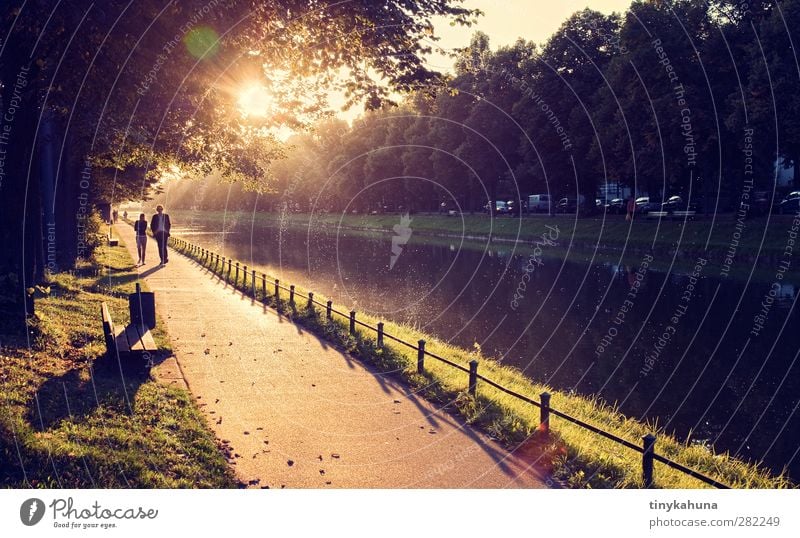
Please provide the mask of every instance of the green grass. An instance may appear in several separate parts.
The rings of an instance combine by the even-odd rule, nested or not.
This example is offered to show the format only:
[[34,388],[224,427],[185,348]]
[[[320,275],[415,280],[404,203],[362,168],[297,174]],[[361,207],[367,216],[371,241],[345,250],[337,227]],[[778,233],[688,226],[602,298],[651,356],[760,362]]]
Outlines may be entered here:
[[[3,487],[126,488],[176,488],[181,487],[226,488],[238,485],[202,416],[188,392],[156,382],[145,372],[121,372],[106,356],[100,317],[100,303],[106,301],[116,322],[124,323],[128,320],[127,294],[134,291],[137,276],[125,246],[100,246],[91,261],[81,261],[74,272],[51,275],[48,286],[37,288],[36,313],[30,321],[28,335],[18,335],[0,349],[0,381],[3,390],[0,400],[0,483]],[[162,357],[170,353],[169,339],[162,329],[153,330]]]
[[[426,397],[461,414],[465,419],[510,446],[519,446],[522,451],[537,459],[539,468],[570,487],[615,488],[641,487],[641,454],[562,419],[551,417],[551,435],[539,432],[539,408],[479,381],[476,398],[467,393],[468,378],[467,374],[429,357],[425,360],[425,371],[422,375],[416,372],[417,351],[386,338],[384,348],[377,348],[374,332],[358,325],[355,335],[349,335],[349,320],[337,315],[329,322],[322,307],[308,308],[305,290],[298,287],[294,304],[288,304],[288,291],[280,290],[280,297],[274,297],[274,280],[268,277],[265,296],[259,270],[255,297],[383,371],[395,373]],[[411,343],[426,339],[426,350],[467,368],[470,360],[478,360],[480,374],[506,388],[535,400],[545,391],[552,395],[551,407],[639,445],[644,434],[657,433],[656,452],[735,488],[776,488],[793,487],[785,475],[775,476],[763,467],[738,460],[726,454],[715,454],[706,447],[684,443],[651,425],[624,416],[615,409],[595,399],[562,392],[534,382],[517,370],[482,356],[480,349],[466,350],[452,346],[432,336],[400,324],[385,321],[385,332]],[[706,488],[705,483],[656,462],[655,485],[665,488]],[[177,248],[224,278],[230,284],[252,294],[252,273],[248,274],[246,285],[242,274],[235,280],[235,268],[228,279],[227,271],[193,252]],[[359,312],[357,319],[374,327],[381,320]],[[340,312],[350,312],[345,305],[333,305]],[[315,300],[324,303],[327,298],[315,295]]]

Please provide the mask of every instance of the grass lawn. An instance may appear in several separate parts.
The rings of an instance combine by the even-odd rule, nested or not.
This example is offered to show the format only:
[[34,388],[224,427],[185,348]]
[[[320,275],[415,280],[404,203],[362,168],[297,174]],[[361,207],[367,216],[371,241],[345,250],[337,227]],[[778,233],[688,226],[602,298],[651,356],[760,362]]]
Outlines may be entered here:
[[[144,372],[123,372],[106,358],[100,314],[100,302],[107,302],[116,323],[128,322],[127,294],[134,291],[137,275],[124,244],[116,247],[100,246],[91,261],[82,261],[74,272],[52,275],[48,287],[37,289],[36,310],[27,334],[10,335],[0,349],[0,486],[15,488],[35,487],[62,488],[230,488],[238,485],[203,418],[188,391],[160,384]],[[165,357],[171,349],[166,334],[158,328],[153,334]]]

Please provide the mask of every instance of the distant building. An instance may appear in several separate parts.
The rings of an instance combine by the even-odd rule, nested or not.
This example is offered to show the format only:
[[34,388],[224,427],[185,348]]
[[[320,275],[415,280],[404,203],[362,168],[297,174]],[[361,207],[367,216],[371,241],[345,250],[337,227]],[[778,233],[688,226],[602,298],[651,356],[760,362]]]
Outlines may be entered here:
[[631,191],[630,187],[625,186],[617,181],[601,182],[598,187],[598,197],[605,202],[606,201],[618,198],[622,199],[626,199],[631,196]]
[[794,166],[790,165],[787,168],[785,159],[780,158],[775,162],[777,182],[776,187],[780,188],[782,187],[789,188],[793,186],[794,182]]

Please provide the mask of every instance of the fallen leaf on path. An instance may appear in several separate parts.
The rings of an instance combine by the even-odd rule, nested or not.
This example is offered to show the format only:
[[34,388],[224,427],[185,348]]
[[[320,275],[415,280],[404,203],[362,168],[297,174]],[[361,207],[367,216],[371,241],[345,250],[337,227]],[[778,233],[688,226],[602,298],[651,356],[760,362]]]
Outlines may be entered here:
[[292,460],[288,460],[287,463],[287,465],[291,467],[292,466],[294,465],[294,461]]

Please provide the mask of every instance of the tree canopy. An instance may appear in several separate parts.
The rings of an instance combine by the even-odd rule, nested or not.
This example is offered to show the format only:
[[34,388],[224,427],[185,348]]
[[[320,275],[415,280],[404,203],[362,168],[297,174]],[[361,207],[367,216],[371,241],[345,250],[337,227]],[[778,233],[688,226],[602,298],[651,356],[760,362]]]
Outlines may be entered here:
[[[317,1],[299,0],[163,0],[58,2],[10,0],[0,6],[0,100],[3,112],[0,131],[4,133],[0,195],[4,202],[0,231],[4,255],[0,270],[13,284],[3,293],[3,304],[20,305],[19,296],[45,272],[70,267],[86,246],[85,206],[146,197],[160,180],[184,170],[203,174],[213,170],[252,189],[262,189],[270,178],[270,164],[285,156],[285,146],[274,134],[281,127],[303,128],[325,115],[328,90],[344,90],[349,100],[375,108],[390,100],[393,92],[436,81],[440,75],[426,68],[423,58],[434,44],[433,17],[449,18],[454,24],[467,24],[478,13],[460,6],[458,0]],[[236,101],[246,84],[269,90],[273,111],[265,116],[243,116]]]

